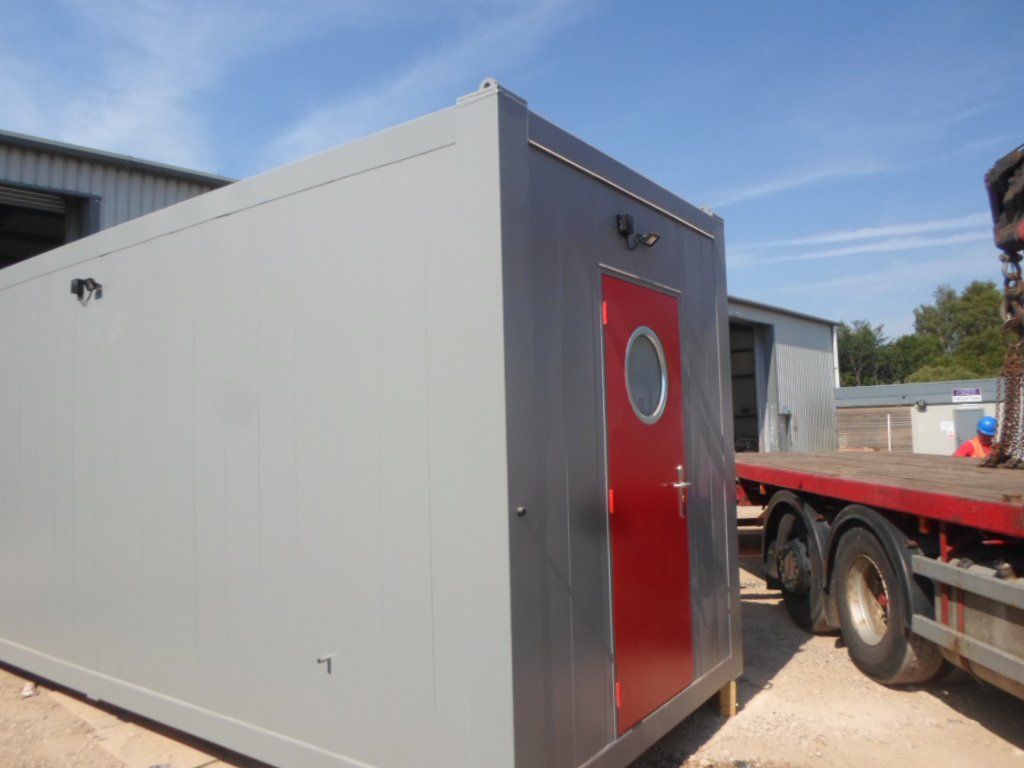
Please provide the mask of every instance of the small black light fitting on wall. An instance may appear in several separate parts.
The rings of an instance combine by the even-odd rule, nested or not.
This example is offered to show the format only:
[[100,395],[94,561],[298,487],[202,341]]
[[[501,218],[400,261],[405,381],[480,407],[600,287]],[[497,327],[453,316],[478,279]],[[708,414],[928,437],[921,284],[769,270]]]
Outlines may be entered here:
[[71,280],[70,292],[76,296],[79,302],[84,306],[88,305],[92,299],[100,300],[103,296],[103,286],[98,282],[91,278],[77,278]]
[[647,247],[651,247],[660,239],[660,235],[654,232],[638,233],[634,232],[634,226],[633,217],[629,214],[619,214],[617,217],[617,227],[619,234],[625,238],[629,250],[635,249],[639,243]]

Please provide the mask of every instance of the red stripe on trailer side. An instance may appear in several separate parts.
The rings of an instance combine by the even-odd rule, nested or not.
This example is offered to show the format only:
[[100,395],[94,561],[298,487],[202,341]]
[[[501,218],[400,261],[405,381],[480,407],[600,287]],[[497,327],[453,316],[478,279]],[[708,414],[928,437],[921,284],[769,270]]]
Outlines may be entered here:
[[920,516],[1024,539],[1024,506],[990,502],[937,492],[924,491],[851,479],[738,462],[735,469],[741,479],[866,505]]

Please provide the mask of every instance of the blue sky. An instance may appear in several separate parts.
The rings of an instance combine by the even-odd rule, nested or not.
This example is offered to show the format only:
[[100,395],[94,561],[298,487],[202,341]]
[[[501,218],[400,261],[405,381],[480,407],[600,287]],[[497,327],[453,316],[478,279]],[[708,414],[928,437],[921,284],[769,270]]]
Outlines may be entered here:
[[895,334],[911,330],[913,307],[930,299],[935,285],[998,277],[982,177],[994,160],[1024,140],[1024,71],[1006,36],[1021,13],[1015,2],[652,2],[373,0],[152,0],[3,0],[4,22],[0,29],[0,127],[233,176],[246,176],[451,104],[490,74],[528,100],[531,108],[694,203],[714,208],[726,221],[730,293],[836,319],[866,318]]

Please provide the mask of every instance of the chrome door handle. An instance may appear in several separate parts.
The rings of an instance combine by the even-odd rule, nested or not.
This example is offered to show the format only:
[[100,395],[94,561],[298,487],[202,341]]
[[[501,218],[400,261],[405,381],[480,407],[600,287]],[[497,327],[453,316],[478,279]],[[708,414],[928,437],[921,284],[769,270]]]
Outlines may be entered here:
[[679,508],[680,517],[686,519],[686,489],[692,485],[690,482],[685,481],[684,472],[684,466],[681,464],[676,467],[678,477],[678,481],[671,485],[679,490],[680,497]]

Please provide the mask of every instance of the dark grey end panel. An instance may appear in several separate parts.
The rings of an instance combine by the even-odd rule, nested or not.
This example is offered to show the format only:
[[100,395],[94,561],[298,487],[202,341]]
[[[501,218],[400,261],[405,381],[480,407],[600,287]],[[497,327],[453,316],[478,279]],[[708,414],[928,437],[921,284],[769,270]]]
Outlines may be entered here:
[[[516,764],[524,768],[576,768],[602,754],[602,766],[659,738],[665,717],[679,719],[715,690],[707,690],[722,669],[739,669],[738,615],[731,422],[726,365],[728,351],[725,279],[720,220],[701,213],[643,179],[643,196],[717,234],[717,240],[705,236],[544,151],[528,147],[525,120],[536,121],[520,104],[509,102],[502,119],[502,161],[505,329],[510,506],[510,528]],[[643,724],[616,740],[608,530],[606,501],[601,303],[601,272],[623,273],[679,291],[688,466],[694,485],[690,501],[695,643],[698,684],[653,726]],[[615,173],[619,184],[641,178],[623,173],[622,167],[542,120],[529,130],[577,163]],[[655,247],[628,251],[614,224],[616,213],[631,213],[641,231],[654,230],[663,237]],[[628,749],[614,747],[627,739]]]

